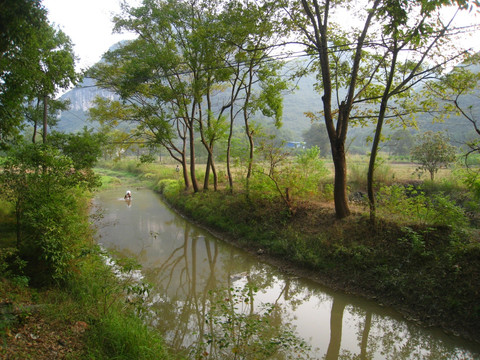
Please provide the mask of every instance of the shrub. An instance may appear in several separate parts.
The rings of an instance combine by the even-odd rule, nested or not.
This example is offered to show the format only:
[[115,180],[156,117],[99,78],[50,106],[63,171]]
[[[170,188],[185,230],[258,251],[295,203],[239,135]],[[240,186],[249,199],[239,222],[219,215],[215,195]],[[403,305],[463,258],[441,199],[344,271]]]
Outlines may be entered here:
[[395,217],[396,220],[403,224],[418,223],[423,225],[440,226],[448,226],[457,229],[466,226],[467,220],[463,209],[458,206],[449,198],[443,194],[434,194],[428,197],[421,189],[417,189],[412,186],[404,187],[396,185],[388,187],[382,187],[378,193],[379,205],[378,214],[384,217]]
[[28,261],[28,271],[34,280],[41,282],[48,282],[52,280],[65,280],[73,270],[71,264],[76,252],[74,245],[75,241],[88,231],[88,224],[81,220],[82,216],[87,216],[80,211],[80,205],[85,190],[94,187],[98,184],[97,178],[89,171],[75,171],[71,159],[50,146],[40,146],[28,145],[20,147],[10,154],[5,162],[3,171],[0,175],[1,186],[0,191],[5,198],[14,204],[17,224],[17,247],[20,252],[20,256]]

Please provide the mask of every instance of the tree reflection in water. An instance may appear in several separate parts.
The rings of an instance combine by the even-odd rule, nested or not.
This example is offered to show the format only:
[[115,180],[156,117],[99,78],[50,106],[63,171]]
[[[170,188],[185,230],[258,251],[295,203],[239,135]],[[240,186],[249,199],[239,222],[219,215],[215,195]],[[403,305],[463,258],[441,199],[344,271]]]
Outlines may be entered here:
[[116,249],[124,255],[133,255],[143,264],[145,276],[154,288],[148,303],[155,315],[151,317],[151,325],[156,326],[166,337],[171,347],[183,352],[187,358],[190,350],[200,339],[206,339],[214,331],[212,323],[207,323],[211,301],[209,291],[247,286],[255,286],[259,291],[249,299],[247,313],[254,314],[262,310],[262,304],[270,303],[276,306],[272,312],[270,322],[280,329],[296,329],[313,347],[311,358],[352,360],[373,359],[480,359],[480,349],[473,344],[449,337],[439,331],[426,330],[411,322],[405,322],[394,312],[363,300],[334,292],[288,274],[284,274],[235,248],[215,239],[183,219],[169,212],[155,195],[145,189],[136,193],[135,206],[128,208],[114,196],[106,194],[100,203],[106,203],[110,211],[103,220],[99,219],[99,235],[107,248]]

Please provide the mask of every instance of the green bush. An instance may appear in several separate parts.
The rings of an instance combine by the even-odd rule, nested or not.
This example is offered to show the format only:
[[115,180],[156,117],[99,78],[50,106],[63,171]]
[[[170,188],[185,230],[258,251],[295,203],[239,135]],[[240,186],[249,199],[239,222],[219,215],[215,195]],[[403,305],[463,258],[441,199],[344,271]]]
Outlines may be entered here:
[[43,282],[58,281],[64,281],[74,270],[72,264],[76,251],[74,244],[76,240],[89,232],[88,225],[82,218],[87,215],[82,212],[80,203],[84,200],[85,191],[98,185],[98,178],[89,171],[75,171],[72,160],[56,149],[49,146],[22,145],[10,153],[4,164],[4,169],[0,174],[1,194],[14,205],[17,225],[17,247],[22,258],[28,261],[27,270],[33,281]]
[[88,356],[94,359],[142,360],[155,360],[168,359],[169,357],[163,342],[158,333],[149,330],[134,314],[128,315],[121,313],[112,312],[98,321],[88,332],[86,337],[89,345]]
[[167,197],[173,197],[177,195],[184,187],[183,183],[179,181],[170,179],[166,179],[164,180],[159,180],[155,187],[154,185],[154,190],[162,194]]
[[417,189],[412,186],[403,187],[403,186],[394,185],[389,187],[382,187],[378,194],[379,203],[378,214],[386,218],[393,218],[400,223],[407,224],[418,224],[430,226],[446,226],[458,229],[465,227],[467,224],[467,220],[464,210],[458,206],[447,196],[441,193],[433,194],[428,197],[422,189]]

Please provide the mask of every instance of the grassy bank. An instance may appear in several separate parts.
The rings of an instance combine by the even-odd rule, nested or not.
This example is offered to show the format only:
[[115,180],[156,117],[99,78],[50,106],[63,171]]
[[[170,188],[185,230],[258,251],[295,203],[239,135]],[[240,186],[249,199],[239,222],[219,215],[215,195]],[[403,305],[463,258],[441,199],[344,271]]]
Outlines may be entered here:
[[480,342],[480,306],[478,302],[480,287],[480,246],[465,233],[454,233],[450,227],[432,227],[415,224],[410,226],[381,220],[374,229],[366,216],[356,214],[342,221],[336,220],[332,209],[322,204],[307,202],[299,204],[295,215],[288,214],[280,202],[254,200],[243,195],[224,192],[190,194],[184,192],[174,181],[160,181],[158,189],[170,204],[191,219],[227,236],[239,245],[248,248],[254,252],[279,260],[308,271],[304,274],[335,288],[363,295],[393,306],[408,316],[428,325],[440,326]]
[[[412,186],[401,178],[401,185],[392,184],[378,188],[378,221],[375,227],[371,225],[365,205],[352,203],[353,215],[343,220],[336,220],[332,202],[325,196],[296,199],[294,212],[289,211],[279,197],[268,193],[268,187],[254,182],[249,192],[241,187],[233,193],[227,189],[194,193],[185,191],[172,166],[145,165],[135,168],[136,176],[149,181],[156,191],[160,192],[171,206],[194,221],[216,232],[221,236],[280,266],[307,276],[334,288],[361,295],[395,307],[409,318],[428,326],[437,326],[480,342],[480,246],[475,212],[470,219],[465,216],[465,209],[473,210],[470,194],[453,176],[445,173],[445,178],[435,183],[426,182],[420,187],[417,182]],[[132,161],[116,165],[117,170],[128,171],[132,166]]]
[[137,170],[137,175],[150,180],[157,191],[161,193],[170,205],[194,221],[205,226],[231,241],[270,261],[326,284],[330,287],[365,296],[394,307],[410,318],[429,326],[437,326],[480,342],[480,247],[477,230],[467,218],[462,204],[469,206],[469,198],[464,188],[452,182],[425,183],[423,188],[408,186],[405,182],[400,186],[393,185],[378,189],[379,197],[378,223],[373,228],[364,207],[352,205],[355,214],[343,220],[336,220],[332,202],[296,199],[294,212],[289,211],[277,196],[263,196],[264,186],[259,192],[240,190],[232,192],[227,189],[195,193],[184,190],[182,182],[176,179],[172,168],[162,168],[156,177],[154,165],[149,165],[148,171]]
[[[143,322],[136,301],[127,301],[126,294],[133,294],[139,285],[126,277],[121,280],[115,276],[105,261],[105,254],[93,242],[91,232],[88,225],[88,195],[78,203],[78,217],[84,225],[79,227],[86,232],[74,234],[75,241],[69,244],[72,255],[68,264],[68,276],[64,276],[61,280],[40,284],[39,278],[44,279],[44,274],[35,274],[23,258],[21,252],[14,247],[14,235],[11,224],[14,219],[9,212],[4,211],[1,215],[2,233],[10,236],[1,237],[0,250],[0,358],[13,359],[50,359],[54,358],[77,359],[172,359],[159,333],[149,329]],[[131,261],[118,260],[117,264],[127,272],[133,269]]]
[[16,277],[3,277],[0,281],[0,306],[2,310],[0,318],[0,358],[13,359],[50,359],[54,358],[81,359],[170,359],[166,348],[159,334],[147,328],[136,314],[134,306],[125,302],[125,291],[129,284],[121,283],[113,276],[111,271],[94,251],[82,260],[82,265],[78,267],[78,274],[62,287],[52,286],[45,288],[30,287]]

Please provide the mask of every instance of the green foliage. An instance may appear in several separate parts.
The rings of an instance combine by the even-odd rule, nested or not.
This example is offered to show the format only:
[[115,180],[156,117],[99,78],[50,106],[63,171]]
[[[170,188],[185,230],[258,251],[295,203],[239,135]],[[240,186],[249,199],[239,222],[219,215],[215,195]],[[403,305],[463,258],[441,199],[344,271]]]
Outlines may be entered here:
[[[135,260],[127,258],[112,258],[97,246],[85,243],[83,239],[78,239],[78,245],[81,249],[78,257],[79,261],[76,273],[66,282],[61,295],[68,296],[64,304],[57,300],[68,314],[74,314],[89,325],[85,336],[85,353],[88,358],[97,359],[168,359],[168,354],[166,348],[158,332],[150,330],[143,321],[143,311],[145,310],[144,297],[150,287],[142,281],[138,274],[139,265]],[[68,308],[73,305],[73,310]],[[73,300],[74,304],[68,304]]]
[[154,190],[165,195],[167,197],[174,197],[180,193],[180,192],[183,188],[183,183],[182,185],[179,181],[168,179],[162,179],[164,180],[160,180],[154,188]]
[[49,137],[48,141],[52,146],[61,150],[63,154],[71,158],[73,162],[73,165],[76,170],[87,170],[93,168],[102,154],[102,145],[105,139],[101,133],[93,133],[91,128],[90,130],[85,127],[81,133],[73,134],[66,134],[54,132]]
[[28,277],[24,276],[24,272],[26,265],[26,261],[21,258],[18,249],[14,248],[0,248],[0,272],[3,277],[11,279],[15,283],[21,283],[27,285],[28,283]]
[[320,148],[317,146],[313,146],[308,149],[302,151],[297,155],[295,163],[295,170],[298,175],[295,181],[301,184],[296,192],[296,193],[300,195],[313,197],[318,196],[320,188],[319,186],[321,181],[330,173],[323,162],[320,158]]
[[232,288],[210,292],[210,307],[207,314],[207,327],[208,331],[205,335],[205,341],[192,350],[191,354],[196,359],[252,359],[291,358],[304,359],[309,358],[307,354],[309,349],[305,342],[296,336],[289,326],[279,326],[278,322],[281,318],[278,313],[279,309],[274,304],[261,304],[260,309],[254,312],[252,310],[254,296],[257,290],[253,286],[247,285],[242,288]]
[[470,170],[472,171],[467,171],[465,172],[463,177],[463,181],[467,186],[470,190],[474,197],[477,201],[480,200],[480,174],[478,171]]
[[55,149],[49,146],[41,146],[27,145],[14,150],[5,161],[3,171],[0,175],[1,193],[8,200],[14,204],[17,224],[17,246],[22,257],[28,260],[29,275],[35,275],[37,281],[65,280],[73,270],[72,263],[76,253],[74,245],[77,237],[81,236],[87,232],[87,226],[82,220],[84,215],[80,211],[80,203],[85,190],[95,187],[98,179],[90,172],[75,171],[72,160]]
[[420,164],[417,171],[429,171],[431,180],[433,181],[435,175],[442,166],[446,166],[455,161],[456,150],[454,146],[450,145],[448,137],[444,134],[440,132],[435,133],[430,131],[427,131],[417,137],[417,144],[411,151],[412,160]]
[[256,174],[249,182],[249,191],[254,191],[257,196],[263,199],[273,199],[279,195],[291,212],[294,206],[294,198],[305,198],[319,195],[321,188],[321,181],[329,172],[320,158],[320,149],[316,146],[300,151],[293,159],[289,150],[284,147],[283,143],[279,143],[275,137],[271,136],[266,136],[262,138],[258,147],[258,151],[267,163],[267,172],[263,169],[262,165],[256,165],[254,173]]
[[132,315],[128,316],[124,314],[112,313],[100,319],[99,321],[88,334],[87,340],[89,344],[88,357],[96,359],[111,359],[128,360],[132,359],[147,360],[168,359],[169,357],[162,339],[159,334],[150,330]]
[[451,227],[458,230],[464,228],[468,223],[463,209],[458,206],[446,196],[440,193],[428,196],[421,189],[417,189],[412,186],[405,187],[395,185],[388,187],[382,187],[378,194],[379,205],[378,214],[386,218],[395,218],[395,221],[405,224],[420,224],[430,226],[442,226]]
[[[17,2],[12,1],[2,2],[2,13],[1,17],[2,29],[0,68],[0,117],[2,121],[0,125],[0,144],[4,145],[11,135],[17,135],[21,127],[23,107],[30,101],[36,100],[41,101],[48,107],[48,98],[54,96],[59,89],[65,89],[76,83],[78,76],[75,71],[75,58],[70,40],[66,34],[50,25],[47,18],[46,10],[41,6],[40,1],[26,1],[22,0]],[[46,127],[43,134],[46,138]]]
[[42,32],[43,26],[47,21],[47,15],[39,1],[20,0],[14,1],[2,2],[2,11],[0,15],[0,31],[2,35],[0,39],[0,51],[2,55],[0,59],[0,119],[1,146],[9,135],[17,135],[19,122],[21,118],[21,112],[25,97],[33,92],[31,80],[32,75],[31,68],[34,56],[38,51],[36,34]]

